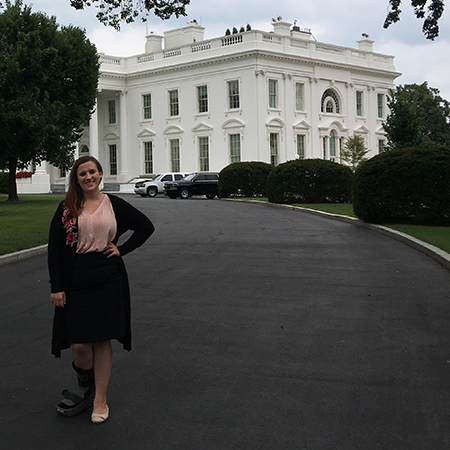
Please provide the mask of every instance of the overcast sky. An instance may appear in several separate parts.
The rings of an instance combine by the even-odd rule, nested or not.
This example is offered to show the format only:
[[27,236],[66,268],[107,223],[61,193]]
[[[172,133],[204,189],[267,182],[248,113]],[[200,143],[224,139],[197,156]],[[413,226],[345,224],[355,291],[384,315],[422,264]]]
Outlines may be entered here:
[[123,24],[120,33],[99,23],[95,17],[97,9],[92,7],[80,12],[70,7],[69,0],[24,0],[25,4],[32,5],[34,11],[41,11],[50,16],[56,16],[58,23],[62,25],[74,25],[86,29],[88,38],[95,44],[99,52],[117,56],[127,56],[144,53],[146,31],[162,35],[164,31],[185,26],[191,20],[196,19],[205,29],[205,39],[222,36],[227,28],[239,28],[249,23],[253,29],[272,31],[271,18],[281,16],[284,21],[290,22],[297,21],[297,25],[303,28],[309,28],[317,41],[348,47],[357,48],[357,41],[364,32],[374,41],[374,51],[395,56],[395,69],[403,75],[396,80],[397,84],[418,83],[428,81],[429,86],[438,88],[445,99],[450,100],[450,13],[446,10],[440,22],[440,36],[434,41],[427,41],[422,33],[422,23],[415,18],[411,5],[411,0],[403,0],[401,21],[385,30],[383,24],[388,8],[388,0],[315,0],[311,1],[287,0],[276,2],[260,0],[191,0],[191,5],[187,7],[188,16],[164,21],[151,15],[147,24],[139,21],[133,24]]

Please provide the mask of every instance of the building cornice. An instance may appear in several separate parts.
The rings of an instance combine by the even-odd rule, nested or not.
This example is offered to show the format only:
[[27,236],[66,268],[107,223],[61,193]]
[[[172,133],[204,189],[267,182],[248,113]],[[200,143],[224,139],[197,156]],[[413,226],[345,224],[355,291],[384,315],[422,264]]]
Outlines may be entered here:
[[104,70],[100,69],[100,77],[111,79],[130,80],[170,73],[180,72],[194,69],[198,67],[202,67],[228,63],[234,61],[249,59],[262,59],[273,60],[294,64],[301,64],[313,67],[317,66],[327,68],[345,70],[356,74],[373,75],[385,78],[394,79],[401,75],[399,72],[388,70],[381,68],[364,67],[359,65],[342,62],[327,61],[322,59],[301,55],[283,54],[266,50],[258,49],[253,49],[244,51],[231,53],[227,55],[216,56],[200,59],[196,61],[185,61],[178,64],[172,64],[160,67],[147,69],[128,73]]

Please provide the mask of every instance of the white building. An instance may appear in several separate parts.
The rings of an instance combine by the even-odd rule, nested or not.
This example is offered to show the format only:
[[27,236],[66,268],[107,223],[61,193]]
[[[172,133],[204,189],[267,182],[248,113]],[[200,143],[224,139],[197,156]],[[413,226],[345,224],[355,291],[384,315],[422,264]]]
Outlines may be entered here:
[[[387,113],[386,96],[400,74],[396,72],[392,56],[373,52],[373,42],[364,34],[355,49],[316,42],[309,31],[280,20],[273,20],[273,32],[255,30],[204,40],[204,28],[194,21],[182,28],[165,32],[163,37],[153,34],[147,36],[146,53],[126,58],[100,55],[101,64],[97,107],[79,143],[79,154],[89,154],[98,158],[104,169],[104,189],[130,191],[133,185],[125,184],[135,177],[170,171],[218,171],[234,161],[263,161],[276,164],[297,158],[323,158],[339,161],[340,150],[346,139],[354,134],[363,136],[371,157],[384,147],[385,137],[382,125]],[[41,167],[40,173],[47,172],[52,191],[63,190],[67,181],[57,168]]]

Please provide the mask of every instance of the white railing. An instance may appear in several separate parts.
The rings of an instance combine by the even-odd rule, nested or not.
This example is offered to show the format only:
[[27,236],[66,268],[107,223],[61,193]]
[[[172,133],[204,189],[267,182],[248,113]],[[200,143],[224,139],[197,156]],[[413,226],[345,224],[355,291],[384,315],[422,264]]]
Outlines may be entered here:
[[344,53],[344,49],[343,48],[330,45],[326,45],[317,43],[315,45],[316,50],[320,52],[332,53],[337,54],[342,54]]
[[150,61],[154,61],[155,59],[155,58],[154,54],[149,54],[144,56],[138,57],[137,62],[140,63],[144,63]]
[[363,59],[365,59],[367,58],[367,54],[363,52],[356,51],[352,50],[354,51],[351,51],[351,57]]
[[221,38],[222,44],[222,46],[226,46],[231,45],[238,44],[243,42],[243,36],[240,34],[236,34],[238,35],[232,35]]
[[179,49],[176,49],[164,51],[163,56],[164,58],[168,58],[172,57],[179,56],[182,54],[181,48],[177,48]]
[[291,47],[293,47],[307,49],[309,43],[306,41],[299,40],[293,39],[292,38],[290,43]]
[[100,55],[99,59],[100,61],[100,63],[116,65],[120,65],[121,63],[121,58],[119,57],[115,57],[103,55]]
[[211,48],[211,43],[209,42],[205,42],[197,44],[191,46],[191,52],[197,52],[201,51],[210,50]]
[[262,38],[263,42],[268,42],[276,44],[281,44],[282,42],[282,38],[278,36],[275,36],[271,34],[263,34]]

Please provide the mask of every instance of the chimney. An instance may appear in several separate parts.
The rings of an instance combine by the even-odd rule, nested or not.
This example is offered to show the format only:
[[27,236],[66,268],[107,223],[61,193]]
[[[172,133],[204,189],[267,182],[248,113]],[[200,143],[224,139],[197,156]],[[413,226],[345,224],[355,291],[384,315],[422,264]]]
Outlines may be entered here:
[[281,35],[288,36],[290,36],[290,31],[291,23],[282,21],[282,17],[278,16],[277,18],[273,18],[272,21],[272,25],[274,29],[274,33]]
[[361,39],[357,41],[358,45],[358,49],[361,51],[369,52],[373,52],[373,45],[374,41],[369,39],[369,35],[365,33],[363,33]]
[[154,53],[158,52],[162,50],[162,41],[163,37],[157,35],[152,32],[147,36],[146,35],[145,53]]

